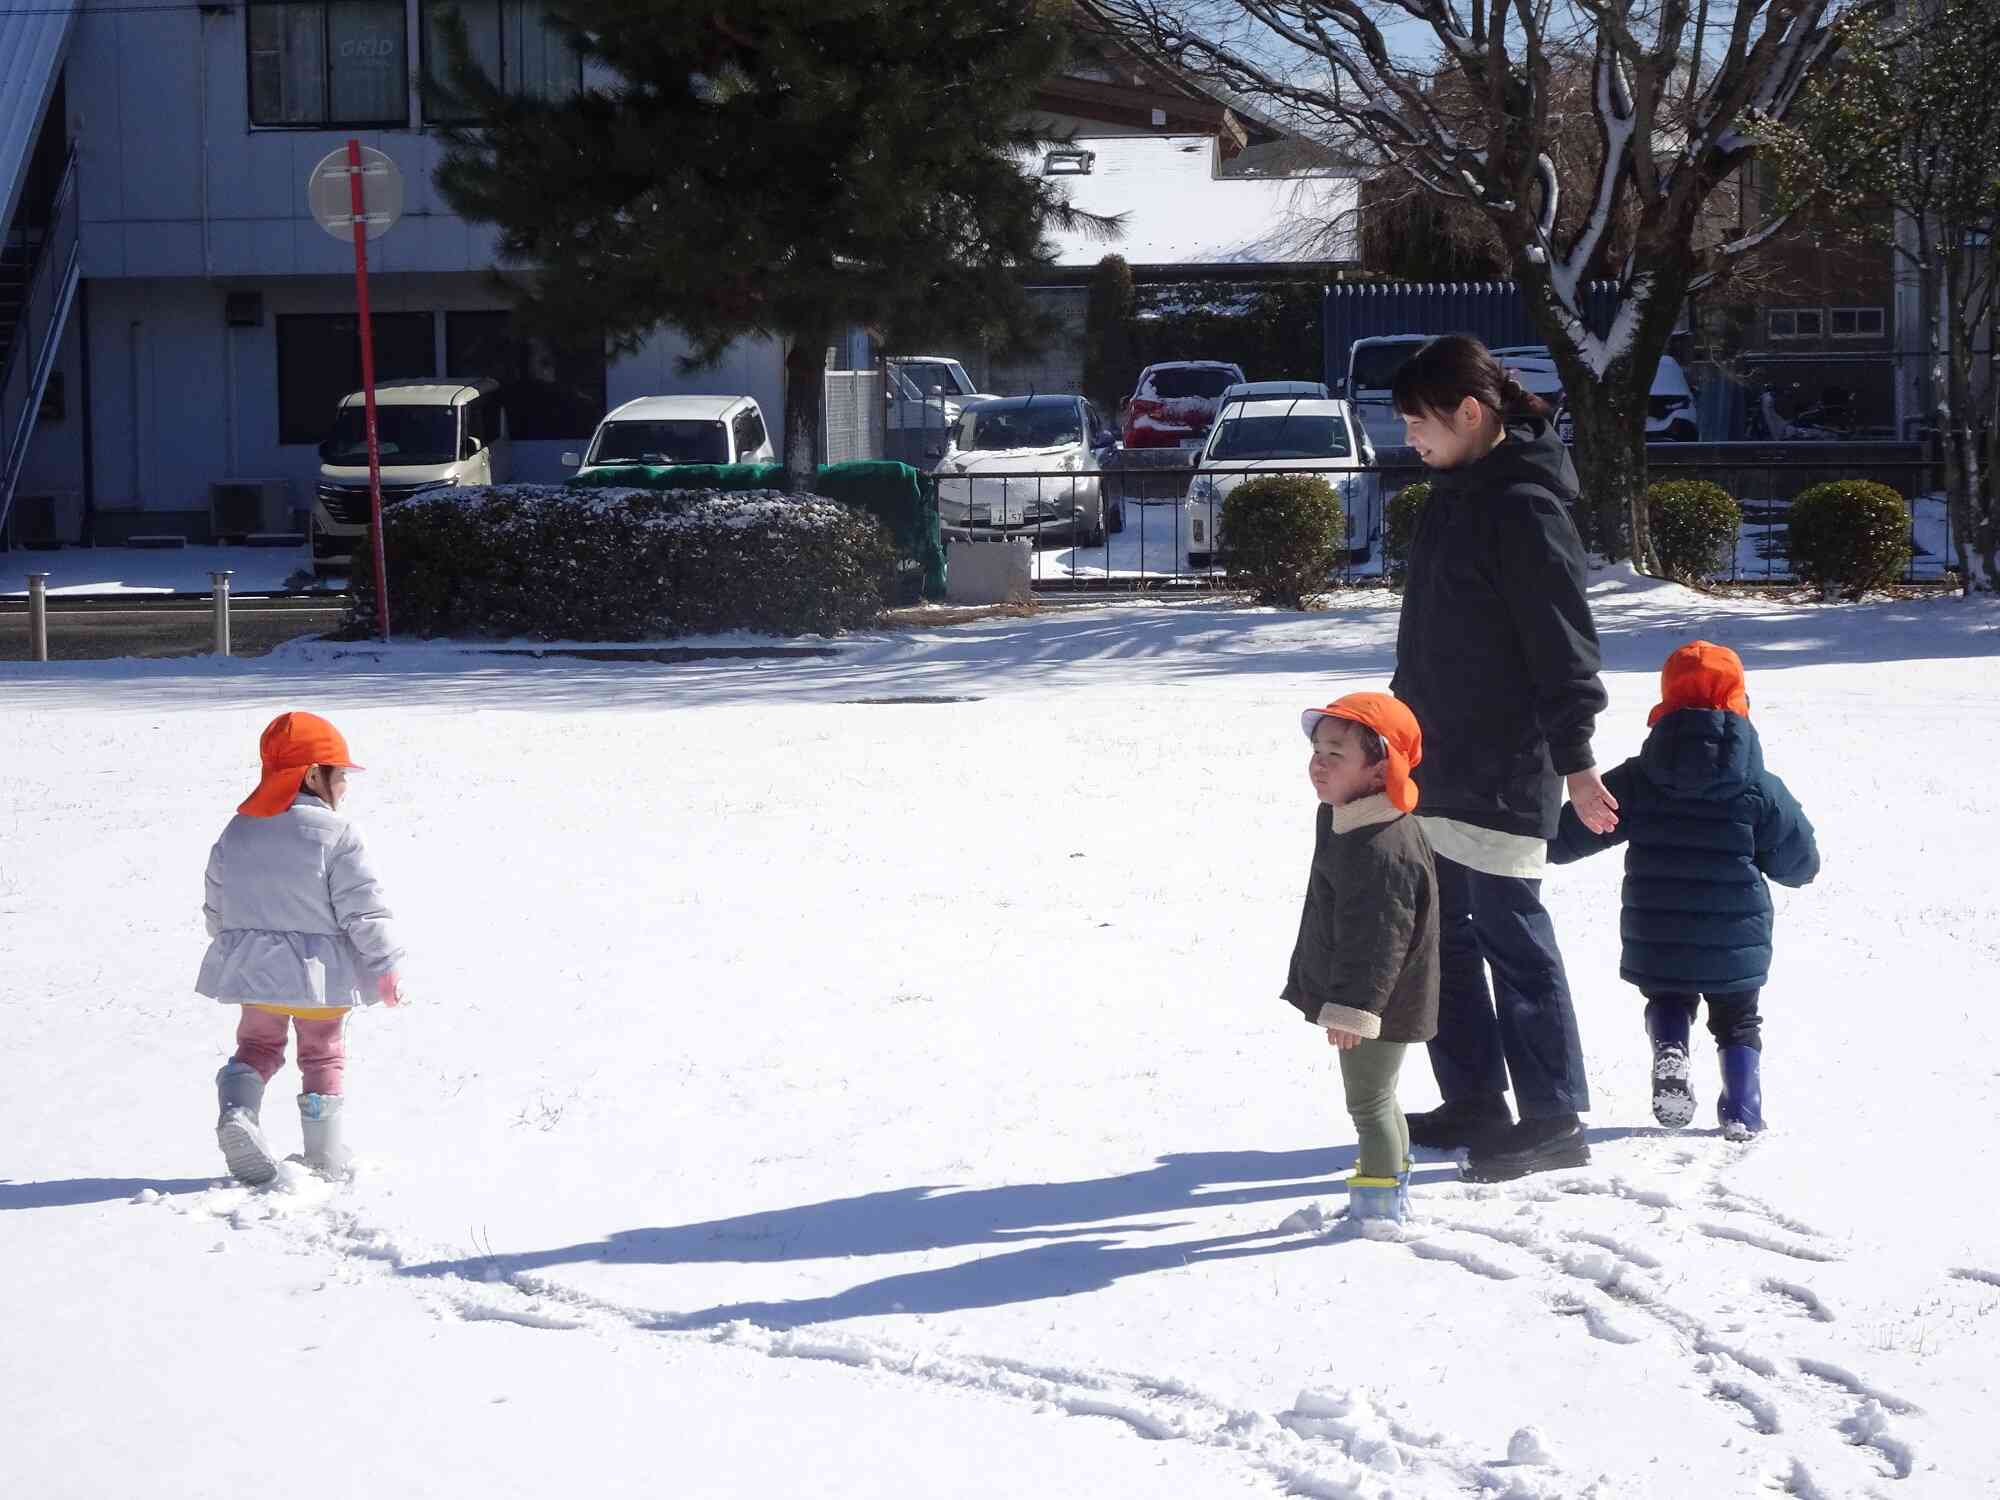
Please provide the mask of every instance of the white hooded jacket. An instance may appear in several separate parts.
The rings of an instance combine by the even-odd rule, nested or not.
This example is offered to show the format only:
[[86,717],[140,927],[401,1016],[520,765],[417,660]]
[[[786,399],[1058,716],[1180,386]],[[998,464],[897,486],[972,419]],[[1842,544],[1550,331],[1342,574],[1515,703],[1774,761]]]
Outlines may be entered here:
[[207,865],[204,918],[211,941],[195,984],[198,993],[228,1004],[254,1003],[339,1008],[376,1001],[376,978],[397,968],[404,951],[392,930],[390,913],[358,832],[347,819],[310,794],[300,793],[287,811],[272,817],[234,816],[213,848]]

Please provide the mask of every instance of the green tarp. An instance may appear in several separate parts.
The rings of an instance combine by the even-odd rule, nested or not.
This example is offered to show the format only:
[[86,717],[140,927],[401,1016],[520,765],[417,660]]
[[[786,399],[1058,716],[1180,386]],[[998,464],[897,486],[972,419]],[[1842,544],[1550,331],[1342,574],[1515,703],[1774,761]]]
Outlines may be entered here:
[[[915,468],[899,462],[878,461],[819,466],[815,493],[874,515],[889,529],[899,554],[921,569],[923,598],[941,601],[945,596],[945,552],[940,535],[935,483]],[[661,490],[707,489],[729,492],[784,488],[786,474],[782,465],[606,466],[581,473],[570,481],[572,486]]]

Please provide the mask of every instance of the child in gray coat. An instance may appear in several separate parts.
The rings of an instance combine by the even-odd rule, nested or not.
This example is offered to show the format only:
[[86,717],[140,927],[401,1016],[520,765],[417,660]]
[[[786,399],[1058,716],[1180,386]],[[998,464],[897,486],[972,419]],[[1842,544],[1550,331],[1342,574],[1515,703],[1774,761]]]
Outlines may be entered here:
[[397,968],[404,953],[358,831],[338,811],[353,764],[339,731],[319,716],[294,711],[271,722],[260,740],[263,780],[214,845],[207,865],[204,919],[211,940],[196,982],[197,993],[240,1008],[236,1052],[216,1077],[219,1108],[217,1138],[232,1176],[250,1185],[269,1183],[278,1173],[278,1159],[263,1134],[260,1111],[265,1085],[284,1064],[287,1031],[295,1027],[304,1092],[298,1096],[306,1165],[322,1173],[344,1171],[349,1159],[342,1138],[344,1021],[352,1007],[377,1001],[393,1007],[403,999]]

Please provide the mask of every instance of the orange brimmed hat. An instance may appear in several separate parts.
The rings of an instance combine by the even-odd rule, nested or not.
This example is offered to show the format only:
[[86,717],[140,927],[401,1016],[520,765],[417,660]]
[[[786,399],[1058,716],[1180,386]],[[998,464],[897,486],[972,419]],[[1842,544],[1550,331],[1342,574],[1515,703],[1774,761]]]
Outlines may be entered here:
[[1687,709],[1721,710],[1748,717],[1750,710],[1743,666],[1737,653],[1724,646],[1698,640],[1678,648],[1668,658],[1662,672],[1662,700],[1652,711],[1648,720],[1649,728],[1671,713]]
[[1404,813],[1414,812],[1418,803],[1418,790],[1409,773],[1422,761],[1422,735],[1417,721],[1406,705],[1387,693],[1366,692],[1349,694],[1324,707],[1305,710],[1300,718],[1305,733],[1310,740],[1321,720],[1330,717],[1358,723],[1378,733],[1387,748],[1385,792],[1390,802]]
[[323,764],[354,770],[364,769],[352,761],[344,738],[327,720],[307,712],[288,712],[271,721],[260,737],[260,756],[263,774],[256,791],[237,808],[240,813],[258,817],[270,817],[286,811],[299,793],[306,774],[313,766]]

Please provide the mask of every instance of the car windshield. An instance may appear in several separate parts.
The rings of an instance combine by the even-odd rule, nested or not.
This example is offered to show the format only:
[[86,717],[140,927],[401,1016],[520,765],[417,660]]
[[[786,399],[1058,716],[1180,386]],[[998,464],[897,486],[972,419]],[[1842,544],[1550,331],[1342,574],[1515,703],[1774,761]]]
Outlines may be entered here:
[[[377,429],[380,461],[386,465],[408,466],[449,464],[457,461],[457,409],[447,406],[377,405]],[[363,466],[368,463],[364,407],[359,404],[341,409],[323,451],[325,462],[338,466]]]
[[724,424],[718,420],[640,420],[607,423],[600,432],[589,461],[593,464],[633,463],[651,465],[702,464],[719,465],[729,463],[729,448]]
[[1338,415],[1292,413],[1288,415],[1250,416],[1226,419],[1217,432],[1209,457],[1214,460],[1237,460],[1342,458],[1352,456],[1345,423]]
[[1392,385],[1396,374],[1402,366],[1422,345],[1414,343],[1379,344],[1356,347],[1352,354],[1352,387],[1354,391],[1387,391]]
[[1237,373],[1225,368],[1203,367],[1171,367],[1152,371],[1148,381],[1152,397],[1165,400],[1192,398],[1211,400],[1218,399],[1226,388],[1238,380]]
[[960,451],[999,451],[1043,448],[1082,442],[1081,425],[1073,405],[991,409],[973,408],[960,418],[953,441]]

